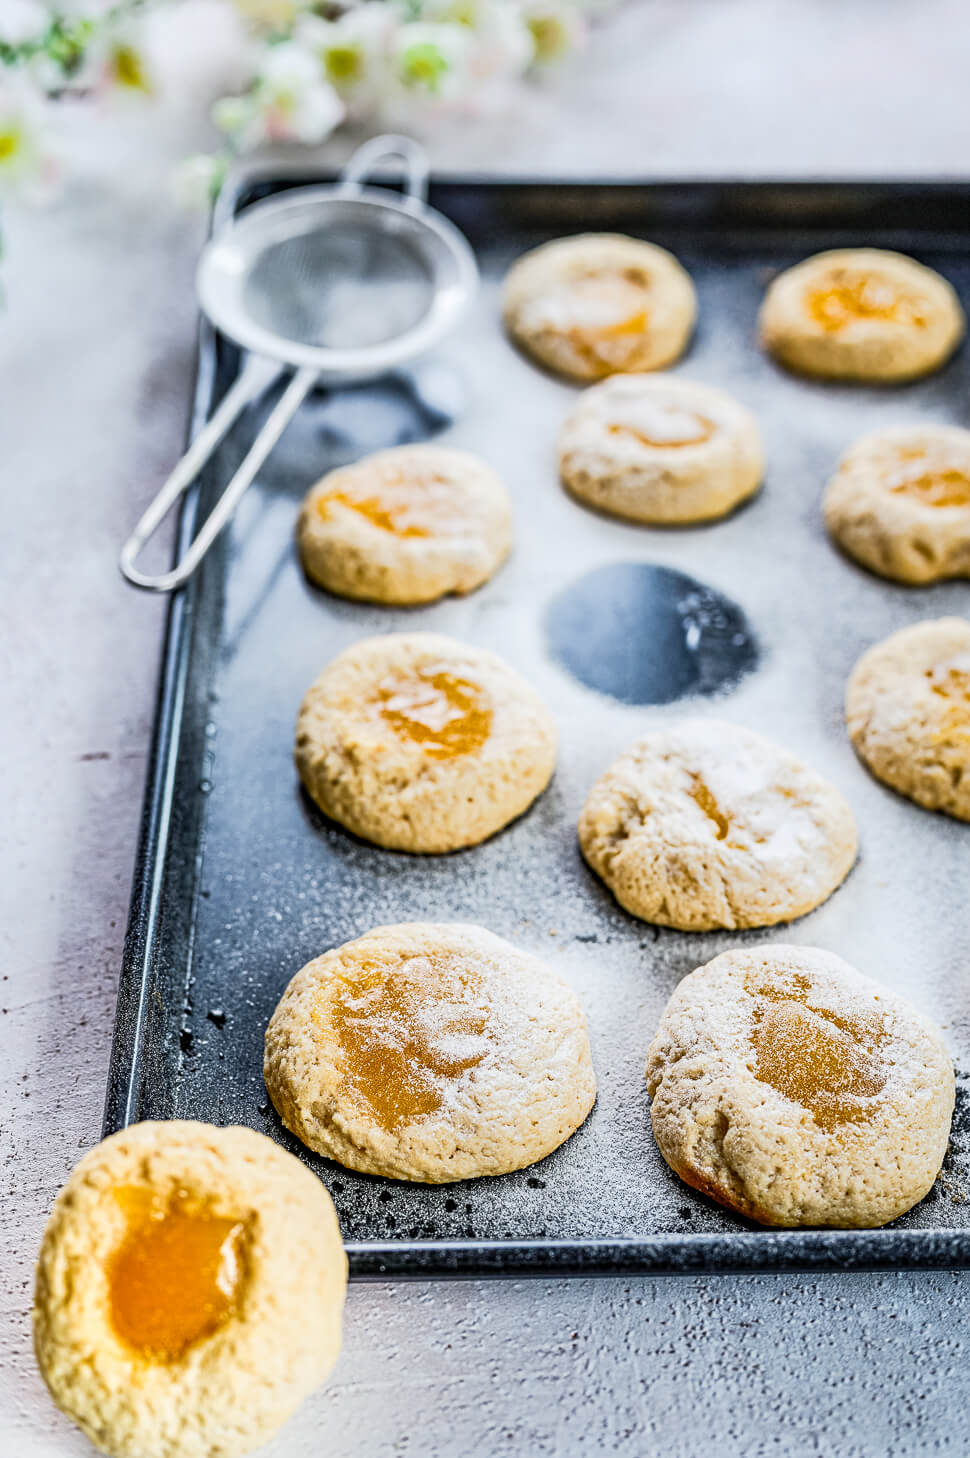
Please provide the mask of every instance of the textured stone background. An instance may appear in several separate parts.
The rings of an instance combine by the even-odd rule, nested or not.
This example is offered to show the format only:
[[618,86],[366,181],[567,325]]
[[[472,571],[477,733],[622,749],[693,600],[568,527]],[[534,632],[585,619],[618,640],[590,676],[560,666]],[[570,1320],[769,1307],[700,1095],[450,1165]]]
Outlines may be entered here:
[[[185,427],[194,348],[192,270],[203,226],[174,212],[163,182],[169,160],[208,140],[194,106],[174,98],[149,117],[73,122],[78,179],[55,206],[37,215],[7,215],[6,308],[0,319],[0,434],[5,528],[0,536],[0,795],[3,855],[0,916],[0,1452],[39,1458],[91,1451],[49,1404],[32,1366],[27,1318],[33,1255],[50,1199],[76,1159],[97,1137],[154,686],[163,606],[123,587],[114,565],[119,543],[177,454]],[[937,1275],[354,1287],[349,1300],[345,1351],[334,1376],[267,1454],[457,1455],[699,1454],[904,1455],[968,1452],[970,1277]],[[639,0],[610,23],[568,88],[544,90],[519,118],[467,136],[455,131],[434,152],[439,165],[502,171],[673,176],[967,176],[970,166],[970,5],[953,0]],[[191,56],[192,87],[228,62],[213,29],[209,52]]]

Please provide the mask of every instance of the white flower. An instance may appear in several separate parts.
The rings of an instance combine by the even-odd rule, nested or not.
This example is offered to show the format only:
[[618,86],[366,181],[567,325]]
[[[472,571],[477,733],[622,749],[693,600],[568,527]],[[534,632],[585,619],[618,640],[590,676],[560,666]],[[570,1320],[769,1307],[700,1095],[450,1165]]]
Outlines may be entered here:
[[176,202],[187,210],[200,210],[212,203],[225,177],[226,165],[224,157],[202,154],[197,154],[182,160],[171,176],[171,191]]
[[21,75],[8,74],[4,77],[0,74],[0,193],[36,196],[48,191],[56,176],[56,157],[48,121],[48,107],[40,94]]
[[15,46],[35,39],[45,32],[49,23],[49,16],[44,6],[32,0],[0,0],[0,41]]
[[469,71],[477,82],[508,81],[523,75],[534,59],[534,44],[531,32],[523,16],[521,5],[510,0],[426,0],[422,13],[441,22],[464,27],[471,37]]
[[523,16],[520,5],[501,1],[481,7],[484,12],[475,31],[475,46],[469,69],[479,90],[479,106],[501,108],[508,99],[511,83],[518,81],[535,61],[535,45],[532,33]]
[[392,8],[382,0],[366,0],[333,20],[326,20],[311,14],[300,20],[294,32],[294,39],[317,57],[324,76],[344,97],[358,97],[376,92],[385,80],[388,46],[395,19]]
[[437,99],[449,98],[460,92],[465,81],[472,47],[471,33],[466,27],[452,24],[417,21],[402,25],[393,38],[393,68],[396,81],[408,91]]
[[533,37],[536,65],[540,67],[555,64],[581,48],[587,36],[586,22],[579,8],[566,0],[526,0],[522,7],[524,19]]
[[64,76],[64,84],[72,91],[93,92],[103,96],[108,93],[128,98],[148,96],[156,91],[154,68],[146,47],[144,25],[135,16],[116,21],[110,20],[94,32],[86,44],[80,65]]
[[[345,113],[344,105],[334,89],[323,77],[318,59],[293,41],[270,46],[266,52],[250,98],[241,98],[238,126],[229,125],[241,147],[251,147],[262,141],[295,141],[310,145],[318,144],[340,123]],[[216,118],[223,127],[227,121],[225,103]]]

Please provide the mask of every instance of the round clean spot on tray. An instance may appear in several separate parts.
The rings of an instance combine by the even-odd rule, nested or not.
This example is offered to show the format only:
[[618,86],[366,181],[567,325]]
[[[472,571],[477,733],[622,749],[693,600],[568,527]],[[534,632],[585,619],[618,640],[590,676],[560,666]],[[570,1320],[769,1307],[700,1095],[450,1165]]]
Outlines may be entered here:
[[545,629],[552,654],[581,684],[628,704],[666,704],[687,696],[711,694],[731,688],[758,664],[758,646],[743,609],[727,597],[686,574],[652,563],[617,563],[601,567],[579,578],[552,600],[546,612]]

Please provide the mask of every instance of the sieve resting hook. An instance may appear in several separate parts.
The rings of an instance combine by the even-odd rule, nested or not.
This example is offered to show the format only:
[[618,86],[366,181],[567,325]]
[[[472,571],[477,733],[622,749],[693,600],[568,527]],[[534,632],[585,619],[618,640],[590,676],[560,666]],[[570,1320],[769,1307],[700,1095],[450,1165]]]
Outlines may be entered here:
[[[386,348],[348,371],[333,359],[334,371],[330,372],[324,350],[287,349],[285,340],[275,344],[275,358],[250,347],[239,376],[140,519],[120,554],[120,571],[133,586],[164,593],[184,586],[224,527],[308,393],[318,380],[380,373],[398,359],[429,345],[458,312],[458,289],[450,289],[455,298],[442,313],[441,324],[424,325],[413,331],[414,348],[406,336]],[[429,233],[448,244],[455,258],[466,295],[475,287],[474,263],[466,261],[467,244],[446,221],[427,208],[428,164],[422,148],[409,137],[392,135],[371,139],[353,154],[333,188],[313,191],[316,199],[323,190],[342,205],[352,204],[411,214]],[[247,454],[182,558],[170,571],[155,575],[142,572],[136,565],[141,552],[176,502],[184,495],[241,412],[264,393],[291,368],[298,366]],[[391,157],[404,163],[405,187],[404,195],[365,189],[364,182],[377,164]],[[204,309],[225,334],[243,345],[246,331],[236,314],[202,297]],[[232,224],[208,243],[207,251],[227,260],[226,273],[242,272],[233,246],[239,224]],[[250,210],[268,215],[270,204],[262,203]],[[299,194],[291,192],[281,199],[288,207]],[[306,353],[320,356],[317,363],[305,363]]]
[[339,193],[348,194],[359,190],[375,166],[388,158],[399,158],[405,164],[405,198],[420,207],[426,205],[429,177],[429,166],[425,150],[411,138],[404,135],[390,134],[373,138],[357,149],[347,163],[336,186]]

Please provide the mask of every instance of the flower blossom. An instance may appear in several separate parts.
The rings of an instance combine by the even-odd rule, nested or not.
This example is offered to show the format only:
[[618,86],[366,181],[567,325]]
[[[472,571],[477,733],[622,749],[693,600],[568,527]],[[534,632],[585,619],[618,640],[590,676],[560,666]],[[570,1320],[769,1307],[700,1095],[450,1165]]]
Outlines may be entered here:
[[34,198],[44,195],[55,183],[57,175],[57,158],[48,117],[49,104],[24,76],[14,73],[0,74],[0,195]]
[[245,150],[264,142],[298,142],[308,145],[318,144],[329,135],[345,116],[344,105],[333,86],[324,79],[317,58],[297,42],[289,41],[268,47],[251,91],[242,97],[227,98],[216,104],[213,114],[217,124],[230,135],[241,149]]

